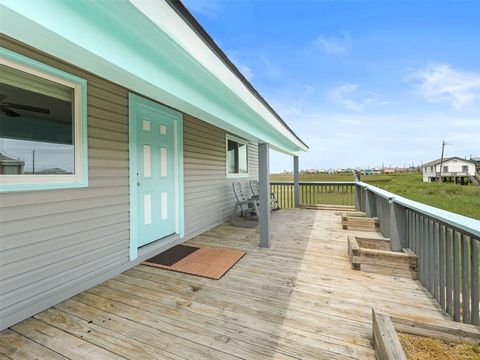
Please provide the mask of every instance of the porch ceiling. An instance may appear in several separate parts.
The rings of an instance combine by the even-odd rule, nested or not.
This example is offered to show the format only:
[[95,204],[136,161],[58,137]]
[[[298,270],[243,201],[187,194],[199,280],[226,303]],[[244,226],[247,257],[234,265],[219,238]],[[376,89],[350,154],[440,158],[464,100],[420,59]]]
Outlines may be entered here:
[[199,38],[192,35],[193,31],[165,1],[134,1],[135,5],[127,0],[116,1],[114,6],[109,1],[67,1],[3,0],[0,6],[1,18],[0,30],[9,36],[121,85],[127,88],[253,141],[270,143],[274,149],[293,154],[306,150],[307,146],[276,118],[272,112],[253,95],[237,77],[222,64]]

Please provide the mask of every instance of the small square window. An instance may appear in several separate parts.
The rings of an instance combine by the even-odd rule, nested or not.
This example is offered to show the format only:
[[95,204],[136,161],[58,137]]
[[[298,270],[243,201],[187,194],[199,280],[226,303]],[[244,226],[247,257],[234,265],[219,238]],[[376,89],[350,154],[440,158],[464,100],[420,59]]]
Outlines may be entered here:
[[86,126],[85,106],[86,102],[86,81],[10,51],[0,48],[0,109],[0,191],[13,191],[86,186],[88,181],[87,167]]
[[226,142],[226,155],[227,177],[248,177],[248,144],[246,141],[227,135]]

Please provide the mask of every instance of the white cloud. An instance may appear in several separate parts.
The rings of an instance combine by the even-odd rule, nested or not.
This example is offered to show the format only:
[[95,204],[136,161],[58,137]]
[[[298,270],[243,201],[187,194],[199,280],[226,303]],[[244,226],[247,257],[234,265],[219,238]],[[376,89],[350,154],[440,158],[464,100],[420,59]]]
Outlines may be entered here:
[[315,86],[307,84],[305,85],[304,86],[304,95],[308,95],[312,94],[315,90]]
[[329,97],[336,102],[346,108],[353,111],[363,111],[363,104],[352,99],[348,97],[356,92],[358,88],[358,84],[345,84],[343,85],[339,85],[332,89],[329,94]]
[[260,60],[264,66],[264,68],[265,74],[271,77],[277,77],[281,74],[281,70],[279,66],[271,61],[266,55],[260,53],[259,58]]
[[215,18],[219,15],[220,11],[220,2],[217,0],[184,0],[185,5],[189,11],[207,16],[209,18]]
[[[417,164],[438,158],[442,139],[454,144],[448,148],[448,156],[467,156],[480,154],[480,121],[475,114],[446,114],[437,110],[433,112],[429,110],[424,111],[406,106],[397,111],[387,112],[370,112],[367,106],[363,112],[355,112],[330,108],[327,104],[308,101],[299,93],[289,93],[273,94],[270,102],[293,129],[311,147],[308,152],[300,155],[300,168],[358,167],[389,165],[400,166],[413,163]],[[271,168],[273,172],[291,169],[291,157],[280,158],[275,155],[272,159]],[[375,98],[375,105],[380,106],[379,98]],[[374,98],[375,94],[364,93],[363,94]],[[362,93],[357,86],[355,91]],[[382,98],[380,93],[375,96]]]
[[457,109],[463,108],[476,100],[480,94],[480,73],[467,72],[455,69],[448,64],[441,63],[437,64],[431,64],[408,75],[405,79],[407,81],[416,81],[418,91],[425,100],[432,103],[446,102]]
[[350,125],[358,125],[360,124],[358,120],[353,119],[349,118],[341,118],[337,120],[338,123]]
[[320,36],[313,41],[312,45],[323,50],[324,51],[329,54],[336,55],[341,55],[348,54],[350,50],[350,39],[348,35],[344,34],[342,38],[328,38],[324,36]]
[[345,108],[349,110],[360,112],[364,110],[366,106],[370,104],[376,103],[384,105],[389,103],[384,101],[380,102],[376,99],[381,95],[374,93],[369,93],[359,92],[359,84],[346,83],[348,84],[342,84],[335,87],[328,93],[328,97]]
[[227,54],[229,59],[233,62],[240,72],[244,75],[247,80],[251,80],[254,76],[254,73],[251,67],[244,63],[241,59],[241,55],[239,51],[231,50],[233,51],[226,51],[226,55]]

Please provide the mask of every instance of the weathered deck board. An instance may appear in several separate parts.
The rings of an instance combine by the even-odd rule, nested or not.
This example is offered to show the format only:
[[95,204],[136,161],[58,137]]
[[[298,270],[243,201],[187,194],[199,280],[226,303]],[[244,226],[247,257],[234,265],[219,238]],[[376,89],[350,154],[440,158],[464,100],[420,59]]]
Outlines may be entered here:
[[7,358],[23,360],[35,359],[42,360],[62,360],[67,358],[47,348],[27,338],[22,336],[15,332],[7,329],[0,333],[0,354],[4,354]]
[[240,229],[223,225],[197,237],[191,242],[201,245],[228,247],[248,252],[220,281],[140,265],[110,280],[29,319],[0,334],[0,353],[9,358],[21,358],[27,353],[31,357],[100,359],[104,358],[153,359],[372,359],[376,355],[370,344],[372,327],[371,312],[372,307],[390,315],[442,324],[445,320],[432,299],[416,281],[351,270],[347,255],[347,235],[362,235],[362,232],[342,230],[338,215],[325,211],[284,209],[273,214],[272,248],[264,249],[258,248],[258,234],[256,229]]
[[23,322],[12,327],[17,333],[29,339],[71,359],[87,358],[102,360],[118,360],[123,358],[92,344],[78,337],[71,335],[44,322],[33,318],[31,318]]

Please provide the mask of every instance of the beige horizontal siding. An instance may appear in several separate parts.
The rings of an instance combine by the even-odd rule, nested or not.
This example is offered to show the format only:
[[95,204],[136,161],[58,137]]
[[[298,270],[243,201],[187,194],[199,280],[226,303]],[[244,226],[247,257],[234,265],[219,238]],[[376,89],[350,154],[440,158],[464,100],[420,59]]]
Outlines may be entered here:
[[24,311],[38,302],[60,294],[64,290],[128,262],[129,244],[128,145],[128,94],[127,90],[6,38],[1,38],[2,46],[24,55],[78,76],[87,80],[89,172],[89,187],[80,189],[51,190],[0,194],[0,304],[1,320],[15,312]]
[[186,237],[190,238],[221,224],[228,220],[233,210],[235,202],[232,187],[233,181],[241,181],[248,192],[248,180],[258,178],[257,152],[258,148],[256,144],[249,144],[249,178],[226,178],[226,134],[224,130],[188,116],[184,116],[184,170],[185,192],[185,229]]

